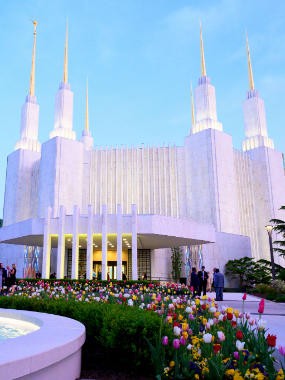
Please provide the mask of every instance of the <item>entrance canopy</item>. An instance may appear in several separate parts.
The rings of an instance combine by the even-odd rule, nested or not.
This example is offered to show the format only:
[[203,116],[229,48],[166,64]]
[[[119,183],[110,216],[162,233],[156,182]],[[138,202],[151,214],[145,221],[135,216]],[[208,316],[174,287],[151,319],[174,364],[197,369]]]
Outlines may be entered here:
[[[182,246],[206,244],[215,242],[215,227],[211,224],[158,215],[140,214],[137,217],[137,246],[141,249],[155,249]],[[44,232],[45,218],[38,218],[28,220],[0,228],[0,243],[20,245],[37,246],[43,247],[44,239]],[[107,220],[108,250],[117,249],[117,214],[109,214]],[[122,215],[122,249],[130,248],[132,244],[132,215]],[[93,246],[98,249],[102,249],[102,215],[93,215]],[[87,239],[88,219],[87,215],[80,215],[78,222],[78,226],[79,244],[80,248],[87,248]],[[66,248],[72,248],[73,234],[73,215],[66,215],[64,236]],[[59,218],[51,218],[50,223],[51,248],[58,248],[59,222]]]

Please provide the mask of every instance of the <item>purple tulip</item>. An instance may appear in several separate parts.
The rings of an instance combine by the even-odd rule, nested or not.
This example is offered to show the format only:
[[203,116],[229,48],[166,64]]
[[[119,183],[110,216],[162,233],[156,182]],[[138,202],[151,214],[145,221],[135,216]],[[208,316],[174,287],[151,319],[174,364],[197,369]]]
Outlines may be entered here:
[[162,344],[166,346],[168,343],[168,336],[164,336],[163,341],[162,339]]
[[279,346],[279,350],[282,356],[285,356],[285,346]]
[[184,346],[186,343],[185,339],[184,339],[182,335],[180,339],[180,344]]
[[179,339],[174,339],[173,344],[174,348],[177,349],[180,347],[180,343]]
[[234,352],[234,356],[237,361],[240,357],[238,352]]

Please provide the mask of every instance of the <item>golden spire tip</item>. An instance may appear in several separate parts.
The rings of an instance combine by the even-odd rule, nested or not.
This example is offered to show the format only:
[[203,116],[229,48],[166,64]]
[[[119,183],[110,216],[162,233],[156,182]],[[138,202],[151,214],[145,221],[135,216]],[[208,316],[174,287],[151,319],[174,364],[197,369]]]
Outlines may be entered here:
[[87,130],[88,132],[89,128],[89,119],[88,104],[88,76],[87,78],[87,83],[86,98],[86,109],[85,124],[85,130]]
[[68,83],[68,21],[67,19],[66,26],[66,33],[65,50],[64,66],[63,81],[63,82]]
[[201,58],[201,77],[206,76],[205,60],[204,56],[203,41],[202,37],[201,22],[200,23],[200,42]]
[[254,89],[254,84],[252,70],[251,60],[250,55],[248,42],[247,31],[246,32],[246,36],[247,52],[248,69],[249,91]]
[[30,89],[29,93],[30,95],[34,95],[35,89],[35,57],[36,39],[36,28],[37,24],[36,20],[29,20],[33,22],[34,26],[34,37],[33,50],[32,63],[31,72],[30,85]]

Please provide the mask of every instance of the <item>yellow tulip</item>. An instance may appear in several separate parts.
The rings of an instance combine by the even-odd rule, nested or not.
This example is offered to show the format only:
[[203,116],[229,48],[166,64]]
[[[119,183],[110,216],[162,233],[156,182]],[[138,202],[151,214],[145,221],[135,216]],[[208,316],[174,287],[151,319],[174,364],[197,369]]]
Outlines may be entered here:
[[200,303],[200,299],[197,298],[195,301],[196,305],[198,306]]

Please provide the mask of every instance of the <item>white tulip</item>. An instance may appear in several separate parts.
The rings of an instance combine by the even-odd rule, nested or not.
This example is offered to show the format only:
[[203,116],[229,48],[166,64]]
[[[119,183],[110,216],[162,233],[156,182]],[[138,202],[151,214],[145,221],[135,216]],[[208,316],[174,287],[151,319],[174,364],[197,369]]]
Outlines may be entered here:
[[266,328],[267,322],[266,320],[260,319],[257,323],[257,329],[260,330],[264,330]]
[[188,345],[186,348],[188,348],[186,349],[190,351],[191,350],[192,350],[193,345],[189,344]]
[[220,320],[218,321],[223,321],[224,316],[221,314],[220,314],[218,319]]
[[236,346],[239,351],[243,350],[244,348],[245,342],[242,342],[238,340],[236,342]]
[[208,322],[210,325],[211,327],[214,323],[214,320],[213,319],[209,319]]
[[212,335],[208,333],[206,334],[204,334],[203,338],[205,343],[211,343],[212,339]]
[[177,326],[175,326],[173,332],[174,330],[174,335],[177,336],[179,336],[181,331],[181,329]]
[[211,307],[210,310],[213,314],[214,313],[218,310],[214,307]]
[[185,309],[186,313],[192,313],[192,308],[190,308],[189,306]]

